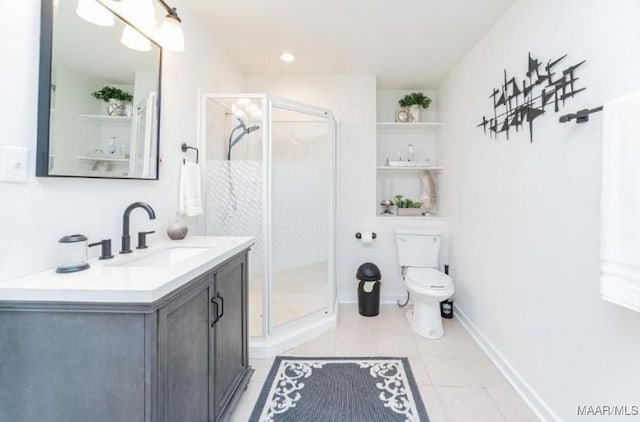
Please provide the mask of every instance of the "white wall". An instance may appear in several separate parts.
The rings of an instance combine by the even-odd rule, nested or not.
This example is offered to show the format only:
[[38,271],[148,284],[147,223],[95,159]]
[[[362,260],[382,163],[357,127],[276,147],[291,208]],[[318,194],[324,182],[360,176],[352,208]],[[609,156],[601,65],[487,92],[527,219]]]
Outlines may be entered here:
[[[466,56],[439,88],[440,118],[446,123],[441,157],[446,170],[443,176],[443,212],[450,217],[452,237],[450,252],[451,270],[456,288],[456,303],[470,320],[531,388],[541,399],[538,403],[547,419],[577,420],[576,405],[637,405],[640,388],[640,315],[600,300],[599,293],[599,214],[602,113],[594,115],[588,124],[558,124],[559,114],[601,105],[608,100],[640,88],[640,4],[637,0],[545,0],[537,2],[517,1],[487,35]],[[546,61],[567,53],[566,65],[586,59],[586,64],[577,71],[578,85],[588,89],[567,101],[562,113],[549,112],[534,123],[534,143],[529,142],[527,130],[506,138],[491,139],[475,126],[492,109],[488,94],[503,81],[503,70],[520,78],[525,74],[528,52]]]
[[[359,265],[368,261],[376,263],[380,268],[383,276],[382,301],[390,302],[405,296],[396,256],[394,228],[433,228],[446,231],[446,223],[441,221],[428,222],[411,219],[388,221],[377,218],[376,181],[376,81],[374,76],[342,74],[336,75],[292,75],[248,74],[246,81],[246,92],[265,92],[269,94],[317,105],[331,109],[339,122],[338,149],[338,183],[337,236],[337,278],[339,301],[356,301],[356,289],[355,274]],[[363,246],[355,238],[355,232],[372,231],[378,233],[378,238],[370,246]]]
[[29,147],[29,178],[27,184],[0,184],[0,219],[3,223],[2,238],[0,242],[0,281],[56,266],[57,239],[65,234],[84,233],[92,240],[112,238],[115,249],[119,247],[123,209],[133,201],[146,201],[154,207],[158,216],[157,220],[149,222],[144,212],[136,211],[132,217],[132,232],[151,228],[157,231],[156,237],[164,237],[167,225],[173,220],[177,206],[178,165],[182,156],[179,146],[182,141],[194,143],[196,139],[197,88],[213,91],[236,91],[242,89],[243,75],[240,69],[213,41],[204,24],[183,5],[184,0],[173,2],[183,20],[187,47],[184,53],[164,53],[161,136],[160,150],[162,158],[159,181],[98,180],[35,177],[35,166],[40,1],[32,0],[21,2],[19,7],[7,1],[2,0],[1,5],[7,14],[5,24],[0,27],[0,89],[3,93],[3,100],[0,104],[0,144]]
[[[96,124],[85,119],[79,120],[78,115],[98,113],[102,104],[86,92],[90,93],[105,82],[102,78],[78,72],[66,66],[60,65],[56,67],[55,78],[52,82],[57,87],[52,93],[52,113],[51,126],[52,132],[49,153],[54,155],[52,173],[57,174],[76,174],[88,171],[92,165],[80,162],[75,158],[80,155],[88,155],[96,149],[101,148],[99,128]],[[125,128],[119,127],[115,130],[120,136],[125,129],[124,136],[130,136],[130,129],[128,133]]]

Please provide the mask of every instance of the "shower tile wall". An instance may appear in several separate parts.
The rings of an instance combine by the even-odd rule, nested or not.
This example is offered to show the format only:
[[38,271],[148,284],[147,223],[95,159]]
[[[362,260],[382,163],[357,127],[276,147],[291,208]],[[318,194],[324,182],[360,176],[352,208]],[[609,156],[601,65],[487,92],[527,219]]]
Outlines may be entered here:
[[209,160],[207,164],[205,184],[206,224],[206,234],[237,236],[255,236],[256,242],[250,252],[250,264],[249,269],[251,274],[263,274],[263,218],[262,161],[233,161]]

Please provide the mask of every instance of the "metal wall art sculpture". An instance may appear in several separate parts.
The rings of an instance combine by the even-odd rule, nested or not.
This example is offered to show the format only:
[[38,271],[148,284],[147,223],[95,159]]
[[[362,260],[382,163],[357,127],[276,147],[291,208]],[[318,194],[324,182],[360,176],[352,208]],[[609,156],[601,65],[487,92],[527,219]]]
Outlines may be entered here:
[[533,142],[533,122],[551,108],[557,113],[564,104],[567,98],[571,98],[587,88],[576,88],[576,82],[580,79],[575,76],[575,72],[585,61],[569,66],[562,70],[558,70],[559,64],[567,55],[551,60],[544,64],[529,53],[526,77],[519,81],[514,77],[508,78],[506,69],[504,73],[504,83],[498,88],[494,88],[489,98],[493,100],[493,116],[483,116],[481,123],[476,127],[482,127],[484,132],[497,137],[498,133],[504,133],[508,141],[510,129],[518,131],[527,123],[529,130],[530,142]]

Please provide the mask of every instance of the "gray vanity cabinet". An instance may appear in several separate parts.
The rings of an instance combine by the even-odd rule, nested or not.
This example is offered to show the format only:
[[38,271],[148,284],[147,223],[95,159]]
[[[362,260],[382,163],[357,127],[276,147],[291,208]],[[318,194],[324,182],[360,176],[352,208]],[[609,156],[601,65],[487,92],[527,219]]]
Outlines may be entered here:
[[241,388],[245,388],[248,369],[246,305],[247,292],[246,257],[242,256],[232,260],[200,277],[192,287],[158,310],[158,321],[159,405],[159,422],[194,421],[218,421],[226,418]]
[[205,283],[201,283],[173,300],[158,311],[158,384],[159,422],[184,421],[209,421],[209,381],[212,377],[210,367],[213,355],[211,345],[215,340],[210,323],[210,299],[213,289],[213,274],[206,276]]
[[103,304],[0,302],[0,422],[216,422],[228,419],[234,405],[245,388],[253,371],[248,364],[247,341],[247,249],[152,304]]
[[244,263],[238,262],[236,264],[231,263],[218,271],[215,276],[215,301],[220,304],[220,316],[215,324],[214,347],[215,352],[214,369],[214,403],[216,420],[220,419],[229,407],[232,399],[238,396],[234,394],[239,385],[248,366],[248,358],[247,343],[243,334],[247,332],[246,306],[247,302],[247,286],[244,282],[241,290],[235,280],[246,279],[245,273],[246,269]]

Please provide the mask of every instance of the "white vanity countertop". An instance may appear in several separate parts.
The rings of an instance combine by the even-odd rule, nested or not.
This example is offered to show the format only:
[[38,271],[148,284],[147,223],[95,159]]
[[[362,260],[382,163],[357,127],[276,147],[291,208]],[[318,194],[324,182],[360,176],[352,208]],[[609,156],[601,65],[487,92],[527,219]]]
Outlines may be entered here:
[[[152,303],[206,271],[220,264],[254,244],[254,237],[204,237],[192,236],[180,241],[172,241],[168,240],[155,242],[143,251],[134,249],[133,253],[125,255],[115,254],[115,258],[103,261],[96,259],[90,260],[91,267],[87,270],[73,273],[59,274],[53,269],[9,281],[0,282],[0,301],[36,301],[92,303]],[[117,266],[151,255],[164,249],[181,247],[190,248],[207,248],[206,250],[174,264],[156,267]]]

